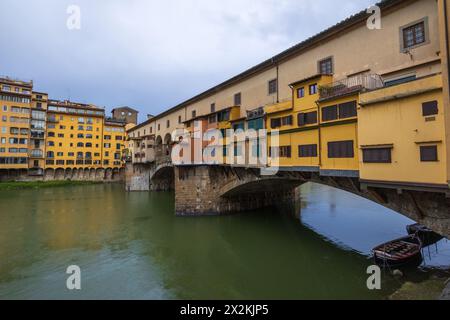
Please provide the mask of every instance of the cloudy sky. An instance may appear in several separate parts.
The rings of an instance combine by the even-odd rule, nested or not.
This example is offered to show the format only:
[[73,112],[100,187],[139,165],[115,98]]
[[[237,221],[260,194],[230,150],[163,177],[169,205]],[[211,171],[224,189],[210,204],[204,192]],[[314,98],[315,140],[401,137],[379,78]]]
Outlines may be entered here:
[[[109,111],[113,106],[128,105],[141,110],[141,120],[148,113],[156,114],[183,101],[276,54],[352,14],[368,7],[375,0],[166,0],[162,1],[146,0],[0,0],[0,74],[18,78],[34,80],[36,90],[47,92],[55,99],[66,99],[105,106]],[[67,8],[71,5],[78,5],[81,10],[81,30],[71,30],[67,29]]]

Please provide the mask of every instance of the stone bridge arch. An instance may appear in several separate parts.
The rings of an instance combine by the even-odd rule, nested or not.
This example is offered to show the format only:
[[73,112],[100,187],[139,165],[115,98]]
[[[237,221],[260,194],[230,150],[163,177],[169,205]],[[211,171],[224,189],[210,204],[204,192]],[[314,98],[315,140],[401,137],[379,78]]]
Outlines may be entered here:
[[234,168],[223,166],[194,166],[190,167],[176,167],[175,172],[175,206],[177,215],[214,215],[238,212],[280,204],[292,204],[300,199],[298,187],[307,182],[314,182],[352,193],[377,203],[424,225],[445,236],[450,236],[450,199],[445,193],[427,192],[411,189],[392,189],[366,185],[357,178],[339,177],[326,177],[313,173],[282,171],[273,176],[261,176],[258,169]]
[[302,179],[287,175],[261,176],[257,169],[235,168],[224,166],[188,166],[175,168],[175,179],[176,215],[211,215],[226,214],[251,210],[263,207],[291,205],[295,203],[297,188],[306,181]]
[[174,165],[170,162],[162,162],[164,163],[154,164],[150,170],[149,176],[150,190],[155,191],[165,191],[174,190]]

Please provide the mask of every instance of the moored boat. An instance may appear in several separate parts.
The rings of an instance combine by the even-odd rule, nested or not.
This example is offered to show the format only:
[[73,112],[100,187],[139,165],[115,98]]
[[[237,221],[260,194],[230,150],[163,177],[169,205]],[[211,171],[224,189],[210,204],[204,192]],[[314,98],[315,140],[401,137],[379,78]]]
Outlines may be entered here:
[[413,235],[417,235],[420,239],[424,247],[434,244],[443,239],[443,236],[440,235],[436,233],[427,227],[417,223],[418,224],[409,225],[407,226],[407,230],[408,234]]
[[420,238],[415,235],[410,235],[405,237],[387,242],[378,246],[373,249],[373,256],[376,264],[383,267],[396,267],[420,265],[423,259],[421,252],[422,244]]

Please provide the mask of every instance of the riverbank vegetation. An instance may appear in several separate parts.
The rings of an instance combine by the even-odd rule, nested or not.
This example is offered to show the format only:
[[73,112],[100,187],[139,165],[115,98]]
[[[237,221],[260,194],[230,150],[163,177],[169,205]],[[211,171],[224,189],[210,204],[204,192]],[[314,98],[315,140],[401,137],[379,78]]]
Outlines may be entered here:
[[98,184],[102,182],[77,181],[64,180],[66,181],[42,181],[20,182],[0,182],[0,191],[5,190],[35,189],[48,188],[73,186],[86,185]]

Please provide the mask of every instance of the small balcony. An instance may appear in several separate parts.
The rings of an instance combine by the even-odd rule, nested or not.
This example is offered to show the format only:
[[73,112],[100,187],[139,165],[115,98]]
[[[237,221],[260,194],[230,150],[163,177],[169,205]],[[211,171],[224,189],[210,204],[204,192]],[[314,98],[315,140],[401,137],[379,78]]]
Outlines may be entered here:
[[30,158],[43,158],[44,156],[43,151],[39,149],[33,149],[35,150],[31,150],[30,154]]
[[53,117],[48,117],[47,120],[47,122],[52,123],[59,123],[59,120],[57,118]]
[[355,93],[362,91],[372,90],[384,87],[384,83],[381,76],[374,74],[365,74],[351,77],[341,80],[333,82],[327,85],[320,86],[319,89],[320,100],[326,100]]

